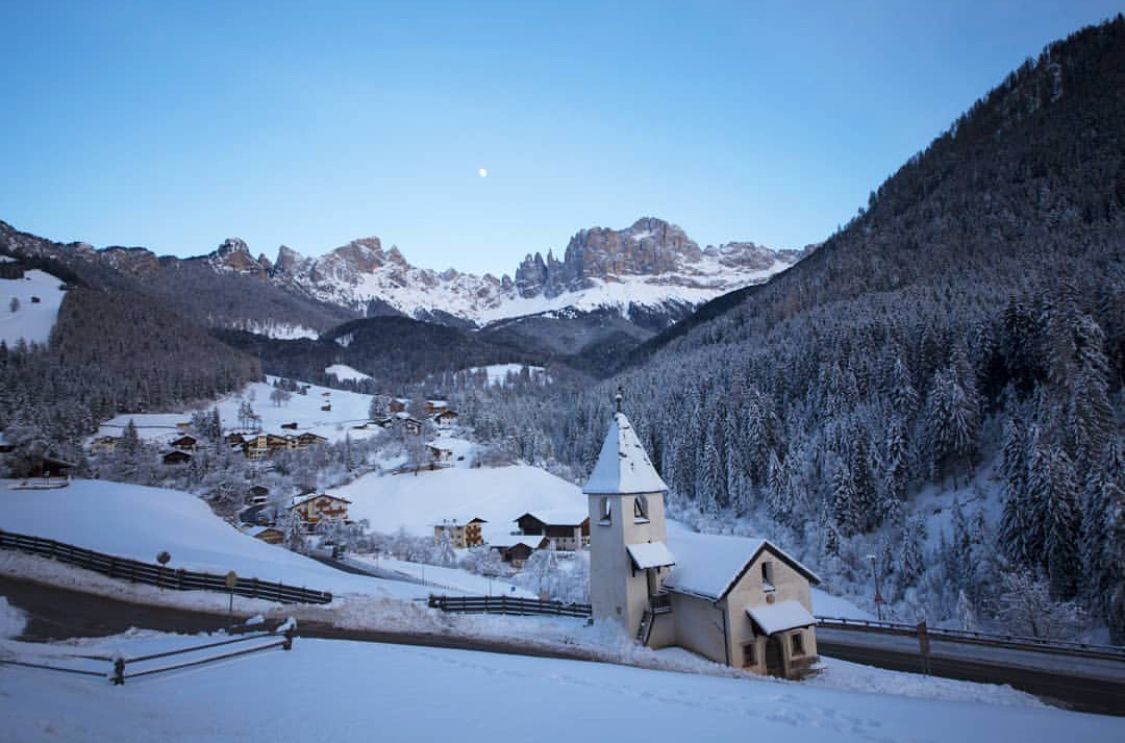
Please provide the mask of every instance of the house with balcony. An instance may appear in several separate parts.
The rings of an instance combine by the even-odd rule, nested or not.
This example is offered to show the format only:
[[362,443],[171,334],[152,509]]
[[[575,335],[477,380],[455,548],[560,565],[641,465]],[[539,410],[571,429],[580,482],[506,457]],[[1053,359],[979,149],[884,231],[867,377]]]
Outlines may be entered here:
[[351,501],[345,498],[324,493],[317,493],[313,492],[294,497],[287,509],[303,521],[310,532],[320,521],[336,521],[344,523],[349,523],[348,510]]
[[544,536],[555,543],[556,549],[563,551],[573,551],[589,545],[590,529],[589,515],[585,509],[570,509],[568,510],[542,510],[523,514],[515,520],[520,534],[528,536]]

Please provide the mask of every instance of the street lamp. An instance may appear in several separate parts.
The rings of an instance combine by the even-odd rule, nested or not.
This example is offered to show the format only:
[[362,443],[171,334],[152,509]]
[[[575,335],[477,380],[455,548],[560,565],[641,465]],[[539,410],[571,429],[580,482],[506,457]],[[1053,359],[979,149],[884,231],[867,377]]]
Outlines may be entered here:
[[875,590],[874,601],[876,608],[878,621],[882,621],[881,607],[883,600],[881,595],[879,574],[877,564],[877,558],[875,554],[869,554],[865,557],[871,562]]

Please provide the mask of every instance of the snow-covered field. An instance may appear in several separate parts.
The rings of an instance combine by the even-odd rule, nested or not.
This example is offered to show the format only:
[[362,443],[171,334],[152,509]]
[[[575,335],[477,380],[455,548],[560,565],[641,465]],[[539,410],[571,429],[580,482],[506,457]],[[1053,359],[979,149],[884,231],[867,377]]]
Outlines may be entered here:
[[[295,433],[279,428],[284,423],[297,422],[297,433],[308,431],[327,438],[331,441],[342,441],[349,434],[353,440],[375,435],[382,430],[374,427],[359,431],[352,427],[367,421],[372,396],[311,385],[306,395],[293,393],[288,401],[279,406],[270,401],[273,377],[267,377],[267,383],[250,383],[238,394],[228,395],[205,408],[218,407],[224,428],[235,428],[239,426],[238,412],[242,400],[249,400],[254,412],[261,417],[262,431],[273,433]],[[134,422],[142,439],[159,442],[172,440],[183,433],[176,429],[176,423],[190,421],[190,412],[181,413],[120,415],[102,424],[96,436],[119,436],[131,418]],[[330,412],[320,409],[327,404],[331,405]]]
[[482,370],[487,374],[488,385],[501,386],[506,384],[510,375],[520,375],[525,367],[532,380],[545,383],[550,381],[543,367],[526,365],[517,363],[498,364],[481,367],[473,367],[464,371],[473,374],[479,374]]
[[585,510],[588,503],[579,488],[541,469],[525,465],[493,468],[453,468],[415,474],[389,475],[366,475],[334,492],[353,501],[348,513],[355,519],[369,519],[372,529],[390,534],[402,528],[413,536],[432,536],[434,524],[446,519],[467,520],[477,516],[489,522],[487,530],[500,529],[506,532],[515,527],[513,520],[526,512],[536,510]]
[[488,595],[495,596],[504,595],[513,597],[534,599],[539,598],[536,594],[501,580],[492,579],[457,568],[450,568],[369,555],[353,554],[345,556],[345,563],[362,568],[372,568],[392,574],[401,576],[405,579],[423,584],[434,593],[453,592],[484,596]]
[[[191,669],[131,680],[119,688],[99,679],[10,666],[0,676],[0,698],[4,698],[4,740],[185,741],[435,740],[453,735],[459,740],[475,741],[544,736],[553,732],[544,725],[563,716],[556,736],[611,741],[761,740],[782,743],[789,741],[1031,741],[1035,740],[1114,741],[1125,735],[1123,720],[1044,708],[1025,696],[1002,688],[938,680],[937,699],[901,696],[902,685],[924,694],[935,682],[921,677],[881,679],[885,693],[863,693],[767,679],[647,670],[615,665],[444,649],[298,638],[292,651],[274,650]],[[60,653],[130,655],[183,645],[196,639],[142,632],[47,647],[4,641],[1,651],[28,660]],[[883,673],[841,663],[827,672],[842,677]]]
[[334,364],[324,369],[325,374],[334,376],[341,381],[360,381],[373,379],[371,376],[344,364]]
[[213,514],[200,498],[178,491],[111,482],[74,480],[69,487],[55,490],[12,490],[13,481],[0,481],[0,529],[52,539],[101,552],[154,563],[157,553],[168,550],[172,558],[168,566],[224,574],[232,569],[242,577],[273,581],[337,593],[356,593],[390,597],[412,598],[426,594],[419,586],[344,573],[276,545],[270,545],[239,532]]
[[[59,288],[63,282],[54,276],[39,270],[26,271],[24,280],[0,279],[0,340],[12,347],[22,338],[29,343],[46,344],[56,321],[59,308],[66,293]],[[19,301],[19,309],[15,312],[9,311],[13,298]],[[32,297],[38,297],[40,301],[33,304]]]

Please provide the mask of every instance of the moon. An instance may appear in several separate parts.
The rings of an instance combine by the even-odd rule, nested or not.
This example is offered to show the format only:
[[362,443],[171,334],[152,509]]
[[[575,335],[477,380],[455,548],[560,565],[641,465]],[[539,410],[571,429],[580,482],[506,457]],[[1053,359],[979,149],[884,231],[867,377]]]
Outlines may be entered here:
[[488,174],[487,168],[482,167],[478,169],[478,174],[480,178],[487,178]]

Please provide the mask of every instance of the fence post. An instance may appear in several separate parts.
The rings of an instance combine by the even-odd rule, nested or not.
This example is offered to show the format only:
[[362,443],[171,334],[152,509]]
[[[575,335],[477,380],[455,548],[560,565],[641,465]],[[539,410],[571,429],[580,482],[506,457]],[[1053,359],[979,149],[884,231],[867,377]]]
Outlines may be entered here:
[[112,677],[112,681],[114,685],[123,685],[125,678],[124,674],[126,662],[123,657],[117,657],[114,661],[114,673]]

